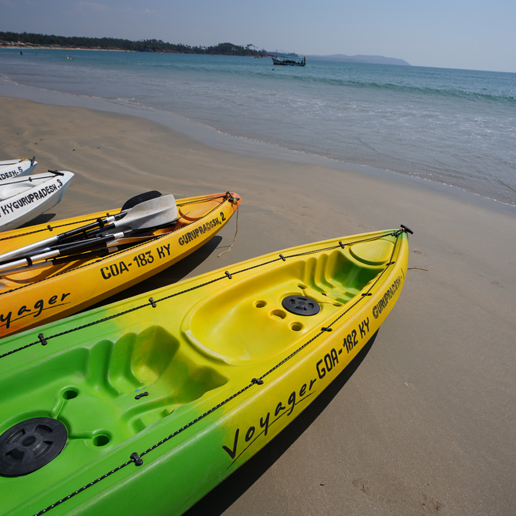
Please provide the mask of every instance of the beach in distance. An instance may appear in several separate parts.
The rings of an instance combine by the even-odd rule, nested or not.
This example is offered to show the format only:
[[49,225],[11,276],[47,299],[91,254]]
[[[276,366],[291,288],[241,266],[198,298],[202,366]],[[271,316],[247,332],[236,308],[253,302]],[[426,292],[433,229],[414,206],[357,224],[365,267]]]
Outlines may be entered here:
[[[347,165],[341,160],[258,139],[237,137],[198,119],[210,119],[209,107],[197,117],[184,118],[141,103],[127,103],[29,87],[0,78],[0,159],[36,156],[38,172],[68,169],[76,174],[63,200],[38,221],[43,222],[121,206],[131,196],[154,189],[180,198],[230,190],[241,195],[242,205],[228,225],[211,241],[184,261],[116,297],[123,298],[273,251],[320,240],[406,225],[411,229],[409,267],[402,295],[372,344],[344,374],[265,449],[188,511],[187,515],[419,516],[510,515],[516,505],[516,354],[514,350],[516,291],[516,204],[510,187],[505,199],[491,200],[470,190],[392,170],[393,166],[371,168],[382,159],[378,153],[375,163]],[[432,113],[414,109],[414,116],[432,118]]]

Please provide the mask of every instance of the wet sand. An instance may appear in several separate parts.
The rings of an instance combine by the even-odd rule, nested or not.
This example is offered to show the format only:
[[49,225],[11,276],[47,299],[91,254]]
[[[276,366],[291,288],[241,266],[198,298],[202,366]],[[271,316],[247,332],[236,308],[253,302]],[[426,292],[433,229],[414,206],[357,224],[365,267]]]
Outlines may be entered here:
[[[134,294],[271,251],[328,238],[405,225],[411,228],[409,270],[402,296],[374,342],[317,403],[300,416],[290,428],[197,505],[188,514],[260,515],[506,515],[514,513],[516,502],[516,345],[516,209],[451,188],[383,171],[353,169],[331,161],[247,143],[235,151],[197,139],[144,118],[77,107],[49,105],[18,98],[0,97],[0,159],[37,156],[37,173],[50,169],[69,170],[77,174],[63,200],[39,221],[118,207],[135,194],[155,189],[178,198],[230,190],[242,195],[240,214],[186,264],[179,264],[125,293]],[[232,243],[238,227],[233,250],[219,257]]]

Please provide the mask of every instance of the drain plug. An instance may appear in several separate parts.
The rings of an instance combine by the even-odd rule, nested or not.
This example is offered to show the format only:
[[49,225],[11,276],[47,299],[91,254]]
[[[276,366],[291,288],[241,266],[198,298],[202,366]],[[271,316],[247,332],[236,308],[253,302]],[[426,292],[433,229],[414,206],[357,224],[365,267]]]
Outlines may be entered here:
[[66,445],[67,433],[65,426],[58,420],[45,417],[39,417],[26,420],[16,424],[4,432],[0,437],[0,475],[7,477],[16,477],[28,474],[41,468],[57,457]]
[[282,306],[288,311],[297,315],[308,316],[314,315],[320,312],[321,308],[319,304],[313,299],[308,297],[296,295],[292,295],[284,298],[282,302]]

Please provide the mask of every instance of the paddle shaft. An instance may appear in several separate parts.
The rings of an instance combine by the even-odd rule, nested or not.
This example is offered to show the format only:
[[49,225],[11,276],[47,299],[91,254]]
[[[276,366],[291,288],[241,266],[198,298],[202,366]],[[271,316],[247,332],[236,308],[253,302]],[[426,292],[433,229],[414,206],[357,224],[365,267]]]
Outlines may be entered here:
[[14,268],[26,266],[30,266],[35,262],[67,254],[79,249],[86,249],[104,244],[112,240],[126,236],[124,232],[116,234],[111,234],[104,237],[74,243],[62,246],[61,248],[47,251],[28,257],[13,261],[0,265],[0,272]]
[[[98,242],[98,239],[104,237],[108,237],[115,234],[114,233],[108,234],[103,233],[107,230],[114,229],[110,226],[103,227],[105,228],[92,231],[87,234],[85,238],[74,242],[66,242],[48,247],[35,249],[34,252],[39,254],[61,249],[65,250],[72,247],[68,247],[73,244],[76,248],[92,246],[91,242]],[[126,230],[126,234],[137,235],[137,234],[153,232],[158,229],[175,225],[181,217],[179,217],[173,220],[157,226],[130,230]]]
[[115,246],[110,246],[97,249],[93,249],[85,253],[74,254],[74,255],[60,257],[45,261],[34,263],[32,265],[19,267],[2,272],[0,276],[3,276],[40,268],[51,266],[55,266],[69,262],[87,259],[102,257],[119,250],[119,248]]
[[[122,237],[106,244],[102,244],[98,247],[83,253],[62,256],[57,258],[40,262],[34,263],[30,265],[26,263],[0,272],[0,276],[7,274],[12,274],[37,268],[46,267],[50,265],[54,266],[63,263],[74,261],[89,259],[95,257],[102,257],[119,250],[121,246],[140,242],[154,237],[155,235],[152,234],[144,236]],[[31,262],[35,261],[34,257],[32,257]],[[12,266],[13,262],[8,264]]]

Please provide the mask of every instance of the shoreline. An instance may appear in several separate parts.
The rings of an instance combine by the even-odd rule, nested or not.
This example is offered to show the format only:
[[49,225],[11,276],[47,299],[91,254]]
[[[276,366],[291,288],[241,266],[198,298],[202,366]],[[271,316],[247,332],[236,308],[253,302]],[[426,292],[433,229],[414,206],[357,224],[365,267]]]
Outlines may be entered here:
[[379,169],[368,166],[348,163],[331,158],[289,149],[269,143],[249,139],[222,132],[214,128],[176,113],[154,109],[136,104],[131,104],[121,100],[84,96],[37,88],[19,84],[0,74],[0,96],[21,98],[46,104],[86,108],[106,112],[141,117],[164,126],[215,148],[246,155],[258,157],[269,157],[293,162],[308,163],[360,174],[380,175],[395,181],[409,181],[416,186],[433,188],[437,192],[445,193],[451,191],[461,196],[461,193],[516,209],[516,205],[511,204],[448,184],[387,169]]
[[[512,345],[516,333],[515,224],[516,208],[450,187],[388,172],[328,166],[324,159],[313,159],[288,151],[276,151],[199,128],[178,117],[178,131],[162,123],[161,115],[152,120],[125,106],[94,99],[96,105],[109,107],[104,111],[92,108],[91,99],[38,90],[40,101],[23,98],[28,88],[12,87],[16,94],[6,96],[5,80],[0,80],[0,153],[4,158],[37,156],[36,174],[51,169],[70,170],[76,174],[64,199],[46,215],[49,220],[121,206],[128,197],[153,189],[183,197],[232,190],[243,198],[237,216],[213,240],[180,264],[121,294],[121,298],[260,255],[317,240],[406,225],[411,228],[409,270],[401,297],[357,369],[345,379],[340,379],[315,410],[301,414],[273,445],[192,509],[187,515],[260,516],[264,514],[388,516],[488,514],[509,515],[516,502],[515,484],[516,360]],[[220,256],[237,236],[232,251]]]
[[39,50],[37,49],[46,50],[81,50],[104,51],[110,51],[133,52],[137,52],[135,51],[122,49],[112,48],[107,49],[97,48],[75,47],[46,46],[41,45],[39,46],[33,46],[31,45],[21,46],[4,44],[0,44],[0,48],[12,49],[17,50]]

